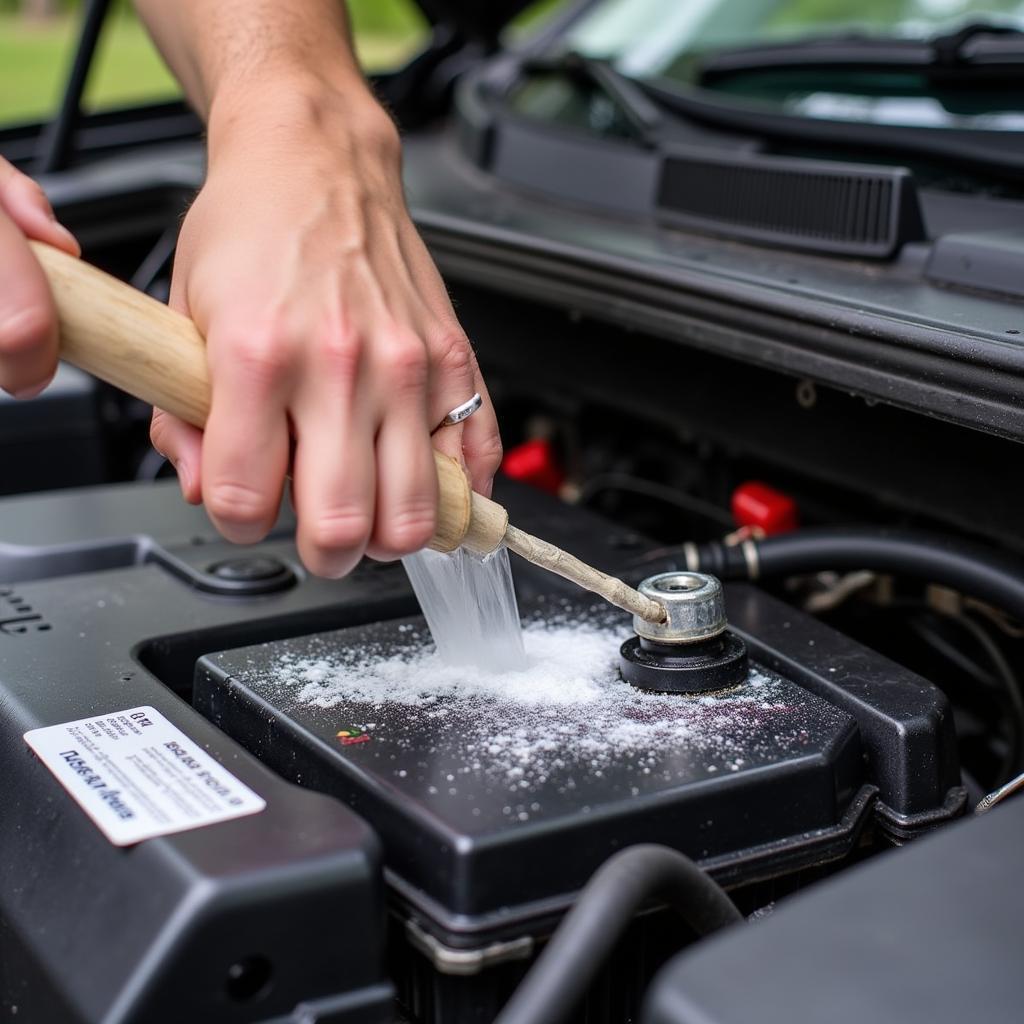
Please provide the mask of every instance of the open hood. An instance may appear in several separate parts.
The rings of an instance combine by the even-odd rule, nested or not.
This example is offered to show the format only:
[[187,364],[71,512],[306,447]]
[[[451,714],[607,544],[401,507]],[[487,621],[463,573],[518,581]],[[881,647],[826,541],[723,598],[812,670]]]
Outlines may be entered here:
[[464,37],[485,44],[489,49],[496,47],[501,30],[519,13],[532,5],[536,0],[458,0],[415,0],[432,25],[445,25]]

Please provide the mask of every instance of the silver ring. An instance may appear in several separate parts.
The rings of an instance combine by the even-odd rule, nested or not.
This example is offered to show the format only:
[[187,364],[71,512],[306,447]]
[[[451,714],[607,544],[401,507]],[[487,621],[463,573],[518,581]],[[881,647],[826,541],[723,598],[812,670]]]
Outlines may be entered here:
[[475,393],[469,400],[452,409],[434,429],[435,432],[443,427],[453,425],[466,420],[482,406],[482,398],[480,393]]

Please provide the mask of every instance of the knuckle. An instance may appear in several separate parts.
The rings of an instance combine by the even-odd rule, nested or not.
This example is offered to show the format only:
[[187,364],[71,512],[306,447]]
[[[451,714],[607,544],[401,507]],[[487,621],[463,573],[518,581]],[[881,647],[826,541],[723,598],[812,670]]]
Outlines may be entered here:
[[295,346],[287,334],[279,330],[269,330],[263,332],[253,333],[227,340],[225,347],[230,352],[231,360],[238,372],[242,373],[256,386],[268,389],[276,385],[292,366]]
[[14,187],[23,191],[27,200],[47,213],[51,213],[52,209],[49,199],[41,185],[33,179],[21,174],[14,182]]
[[358,376],[363,359],[363,347],[355,337],[343,332],[331,332],[323,337],[318,346],[318,352],[322,368],[332,379],[353,380]]
[[459,327],[451,327],[446,329],[435,344],[436,355],[435,359],[438,370],[443,373],[462,376],[471,374],[475,367],[475,360],[471,346],[465,333]]
[[341,508],[320,514],[308,527],[308,538],[311,545],[316,551],[326,554],[343,551],[347,551],[365,546],[372,529],[371,517],[366,509],[354,506],[349,508]]
[[48,343],[53,336],[56,326],[54,313],[43,304],[25,306],[5,318],[0,324],[0,354],[11,356],[26,354]]
[[495,432],[486,435],[482,438],[465,444],[465,454],[490,470],[496,470],[501,463],[504,454],[503,445],[499,434]]
[[270,503],[263,492],[245,483],[229,481],[215,481],[209,487],[204,499],[207,509],[212,517],[222,523],[250,526],[263,524],[270,515]]
[[428,374],[428,360],[425,348],[417,337],[392,344],[387,355],[387,362],[390,378],[395,386],[408,390],[414,390],[425,386]]
[[400,161],[401,157],[401,137],[398,127],[391,117],[382,112],[381,116],[376,117],[366,123],[362,141],[367,150],[375,154],[389,163]]
[[432,502],[417,501],[408,503],[390,513],[382,525],[379,540],[387,550],[397,555],[404,555],[420,549],[428,543],[435,533],[436,517],[436,510]]

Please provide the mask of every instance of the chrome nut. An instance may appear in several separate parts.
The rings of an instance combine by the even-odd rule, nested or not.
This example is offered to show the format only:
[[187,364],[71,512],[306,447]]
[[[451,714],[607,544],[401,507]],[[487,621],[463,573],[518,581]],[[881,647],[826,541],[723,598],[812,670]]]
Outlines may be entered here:
[[665,607],[667,618],[663,623],[653,624],[635,615],[633,622],[635,632],[642,638],[665,644],[685,644],[710,639],[724,632],[727,626],[723,589],[719,580],[712,575],[682,571],[674,571],[659,574],[643,580],[638,587],[638,592]]

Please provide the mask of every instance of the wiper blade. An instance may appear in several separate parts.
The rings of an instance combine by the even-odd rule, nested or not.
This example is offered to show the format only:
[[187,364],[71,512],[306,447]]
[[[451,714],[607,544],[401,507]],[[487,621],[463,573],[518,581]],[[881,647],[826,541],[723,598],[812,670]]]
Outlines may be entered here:
[[609,94],[633,124],[640,144],[658,150],[677,141],[681,124],[700,126],[707,132],[740,141],[778,139],[815,145],[830,144],[847,149],[854,147],[889,155],[900,161],[921,158],[1007,176],[1016,182],[1024,171],[1024,133],[904,126],[813,119],[756,105],[742,104],[707,89],[686,86],[670,79],[635,79],[624,75],[608,62],[572,53],[550,58],[533,58],[521,65],[522,71],[567,75],[584,79]]
[[642,81],[646,92],[683,116],[704,125],[757,138],[837,147],[849,152],[851,148],[892,156],[901,162],[918,158],[1003,175],[1016,183],[1024,173],[1024,133],[978,129],[943,128],[881,124],[813,118],[776,111],[762,104],[736,102],[734,98],[706,89],[684,86],[674,80],[659,79]]
[[525,73],[564,76],[595,88],[613,103],[629,127],[633,142],[650,150],[657,150],[676,143],[716,144],[732,149],[755,146],[755,138],[747,133],[719,132],[713,129],[697,127],[692,119],[678,111],[675,103],[657,95],[642,82],[622,74],[608,60],[595,58],[573,51],[552,56],[528,58],[520,67]]
[[1013,27],[973,22],[953,32],[922,40],[860,35],[834,35],[778,44],[763,44],[721,51],[703,58],[698,65],[698,83],[704,86],[737,75],[767,71],[842,70],[918,72],[931,79],[965,81],[1014,79],[1024,77],[1024,31]]

